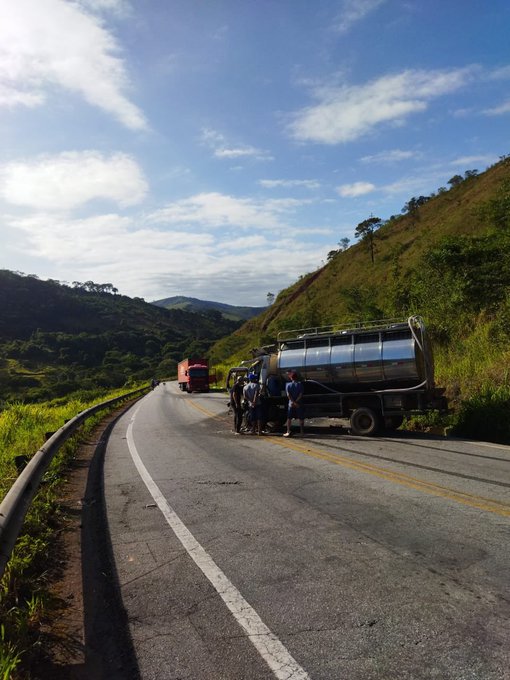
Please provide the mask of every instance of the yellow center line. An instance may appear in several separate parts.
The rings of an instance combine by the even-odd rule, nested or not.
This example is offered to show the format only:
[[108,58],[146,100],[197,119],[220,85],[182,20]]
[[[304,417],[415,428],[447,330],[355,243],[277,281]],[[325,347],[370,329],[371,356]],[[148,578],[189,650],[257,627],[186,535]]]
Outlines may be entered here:
[[[475,508],[505,517],[510,517],[510,505],[491,499],[462,492],[430,482],[424,481],[405,474],[367,463],[357,461],[343,455],[339,452],[334,454],[291,441],[271,436],[264,439],[286,449],[335,464],[340,466],[387,480],[399,485],[453,501],[466,506]],[[190,405],[217,420],[224,419],[206,409],[190,401]]]
[[187,400],[186,403],[199,411],[212,418],[219,421],[223,421],[225,419],[224,418],[217,415],[205,408],[192,401]]
[[339,453],[334,454],[317,449],[301,446],[293,442],[283,442],[278,438],[271,436],[270,440],[283,448],[289,449],[312,457],[339,465],[353,470],[363,472],[387,480],[400,485],[454,501],[461,504],[497,514],[504,517],[510,517],[510,505],[491,499],[462,492],[430,482],[421,480],[402,473],[392,471],[388,469],[366,463],[356,461],[350,458],[343,456]]

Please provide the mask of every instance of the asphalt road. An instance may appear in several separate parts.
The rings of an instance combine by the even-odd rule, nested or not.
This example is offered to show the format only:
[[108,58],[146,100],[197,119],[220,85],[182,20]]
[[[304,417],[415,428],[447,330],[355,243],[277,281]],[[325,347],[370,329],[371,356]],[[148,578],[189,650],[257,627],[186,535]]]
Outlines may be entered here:
[[155,389],[120,418],[109,437],[104,463],[104,490],[108,536],[134,662],[119,669],[118,677],[152,679],[208,679],[419,680],[510,680],[510,447],[405,433],[375,439],[355,437],[325,421],[308,422],[305,437],[234,436],[225,394],[182,394],[172,382]]

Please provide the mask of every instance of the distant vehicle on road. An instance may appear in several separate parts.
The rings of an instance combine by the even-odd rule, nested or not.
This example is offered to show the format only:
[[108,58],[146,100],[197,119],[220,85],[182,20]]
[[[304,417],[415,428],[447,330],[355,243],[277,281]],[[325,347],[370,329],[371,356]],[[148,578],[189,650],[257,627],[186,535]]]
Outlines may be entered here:
[[195,392],[209,392],[209,371],[208,360],[204,358],[192,358],[187,358],[178,363],[178,381],[179,387],[182,391],[190,393]]

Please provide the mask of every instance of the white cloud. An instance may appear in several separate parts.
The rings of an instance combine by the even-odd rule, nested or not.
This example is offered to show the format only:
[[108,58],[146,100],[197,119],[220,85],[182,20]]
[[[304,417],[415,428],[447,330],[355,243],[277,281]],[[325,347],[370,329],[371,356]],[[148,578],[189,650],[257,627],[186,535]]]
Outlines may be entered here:
[[494,69],[490,74],[490,78],[494,80],[501,80],[510,78],[510,65],[508,65],[503,67]]
[[472,70],[467,68],[441,71],[408,70],[398,74],[385,76],[364,85],[336,87],[321,87],[316,90],[315,95],[320,103],[297,112],[289,127],[290,134],[297,140],[333,144],[350,142],[369,133],[382,123],[403,123],[411,114],[425,111],[429,101],[442,95],[450,94],[464,85],[470,77]]
[[361,158],[361,162],[373,164],[373,163],[390,164],[419,157],[419,153],[412,151],[406,151],[395,149],[396,150],[384,151],[377,154],[365,156]]
[[336,232],[331,228],[326,227],[322,228],[317,227],[301,228],[292,228],[292,235],[307,235],[316,236],[323,235],[330,236]]
[[343,197],[355,197],[363,195],[370,193],[374,191],[376,187],[372,183],[359,181],[351,184],[345,184],[340,186],[337,190],[339,194]]
[[209,128],[203,128],[201,131],[201,140],[205,143],[213,147],[225,144],[225,139],[224,135],[213,129]]
[[28,240],[25,250],[28,254],[43,258],[62,264],[68,261],[79,266],[101,266],[111,260],[112,255],[111,244],[112,240],[121,241],[126,234],[128,228],[131,224],[131,219],[114,214],[101,215],[79,220],[72,220],[62,216],[41,213],[27,217],[14,219],[10,218],[9,225],[27,234]]
[[210,128],[204,128],[201,132],[201,141],[211,148],[215,157],[222,159],[235,159],[243,157],[250,157],[256,160],[267,161],[275,160],[268,151],[244,144],[234,144],[229,143],[224,135]]
[[227,148],[225,147],[214,149],[214,156],[218,158],[229,158],[252,157],[258,160],[273,160],[273,157],[266,151],[250,146],[239,146],[241,147]]
[[9,108],[14,108],[17,106],[24,106],[28,108],[32,108],[41,105],[44,101],[44,97],[41,93],[33,92],[27,92],[19,91],[8,85],[0,82],[0,107]]
[[125,16],[129,14],[131,10],[130,3],[126,0],[78,0],[78,4],[86,9],[89,9],[93,12],[102,12],[100,11],[111,12],[120,16]]
[[244,229],[250,228],[265,229],[283,228],[286,223],[280,218],[306,202],[294,199],[283,199],[262,202],[246,198],[238,198],[223,194],[212,192],[199,194],[190,197],[173,203],[151,214],[148,218],[148,223],[165,224],[200,224],[203,228],[236,227]]
[[320,188],[320,183],[316,180],[287,180],[281,179],[277,180],[263,179],[259,180],[259,184],[265,188],[269,188],[269,189],[282,187],[286,188],[303,187],[311,190]]
[[510,113],[510,100],[498,106],[484,110],[483,113],[490,116],[506,115],[506,114]]
[[[184,280],[187,295],[237,304],[263,305],[267,290],[277,291],[295,282],[296,271],[285,263],[299,263],[299,271],[313,271],[334,245],[319,246],[313,241],[296,240],[294,231],[283,230],[280,236],[275,232],[265,235],[255,233],[236,236],[235,230],[205,234],[198,229],[171,228],[162,230],[146,225],[140,227],[137,220],[115,214],[101,215],[86,219],[72,220],[60,215],[38,214],[30,217],[13,219],[3,215],[2,223],[24,235],[24,242],[15,244],[27,255],[38,258],[38,267],[56,268],[60,280],[93,280],[99,282],[112,282],[122,293],[151,300],[182,293]],[[179,244],[179,256],[176,258],[176,244]]]
[[[128,79],[117,41],[104,27],[100,20],[73,3],[62,0],[0,0],[0,105],[12,107],[20,105],[33,106],[43,104],[55,86],[79,94],[89,103],[102,109],[119,120],[126,127],[139,130],[147,127],[143,114],[128,98],[125,93],[129,85]],[[105,7],[118,8],[123,4],[114,0],[92,0],[88,3],[91,8]]]
[[445,183],[447,175],[445,177],[445,163],[429,168],[423,168],[414,176],[407,176],[383,186],[379,187],[379,190],[390,196],[399,195],[401,194],[409,198],[414,195],[429,194],[437,189],[440,185]]
[[255,248],[259,249],[268,245],[268,241],[265,235],[258,234],[253,235],[249,235],[236,238],[231,238],[222,242],[220,246],[221,250],[227,253],[237,253],[245,251],[253,252]]
[[335,28],[338,32],[343,33],[347,32],[355,24],[362,20],[386,1],[387,0],[343,0],[341,12],[335,23]]
[[138,204],[144,197],[149,188],[137,163],[129,155],[118,153],[106,158],[96,151],[65,152],[55,156],[45,156],[30,162],[13,162],[0,167],[0,194],[8,203],[40,210],[51,210],[64,211],[69,210],[95,199],[105,199],[113,201],[123,207]]
[[190,256],[196,264],[196,257],[200,257],[198,265],[193,267],[193,276],[189,278],[189,263],[182,261],[171,267],[157,267],[150,276],[149,284],[157,291],[156,296],[163,297],[160,291],[170,294],[179,294],[182,290],[183,277],[186,281],[187,294],[204,299],[209,299],[238,304],[265,305],[267,290],[277,292],[296,281],[296,262],[299,266],[299,273],[315,270],[334,245],[318,246],[313,242],[297,241],[292,232],[287,236],[277,238],[272,234],[269,241],[258,236],[242,238],[231,248],[230,237],[219,241],[209,248],[205,257],[201,257],[197,248]]
[[498,156],[487,154],[483,155],[476,155],[460,157],[452,161],[450,165],[455,166],[464,167],[472,164],[477,163],[487,166],[494,163],[498,160]]

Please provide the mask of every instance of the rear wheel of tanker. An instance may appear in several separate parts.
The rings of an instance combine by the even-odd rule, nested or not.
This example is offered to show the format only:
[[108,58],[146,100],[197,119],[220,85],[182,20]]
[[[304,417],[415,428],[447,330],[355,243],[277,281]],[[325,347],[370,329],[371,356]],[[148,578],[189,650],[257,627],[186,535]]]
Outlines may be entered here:
[[381,419],[379,414],[375,411],[366,407],[360,407],[353,412],[350,418],[350,429],[351,433],[360,436],[373,436],[377,434],[381,427]]
[[384,426],[386,430],[391,431],[398,429],[402,424],[405,417],[397,415],[395,416],[388,416],[384,418]]

